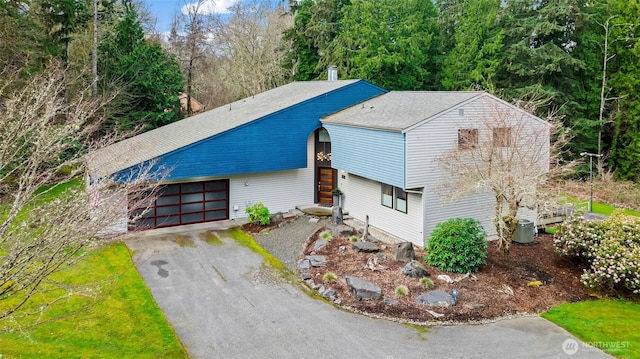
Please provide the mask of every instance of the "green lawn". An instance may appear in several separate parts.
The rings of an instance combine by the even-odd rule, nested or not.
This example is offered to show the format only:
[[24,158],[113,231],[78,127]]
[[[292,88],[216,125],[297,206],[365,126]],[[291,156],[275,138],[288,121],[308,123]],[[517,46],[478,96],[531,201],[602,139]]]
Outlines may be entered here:
[[619,358],[640,358],[640,332],[637,327],[640,322],[640,303],[626,300],[598,300],[564,304],[553,308],[547,312],[542,314],[543,317],[562,327],[586,343],[599,348]]
[[[593,201],[592,204],[592,212],[605,215],[609,215],[617,208],[608,204]],[[580,210],[584,210],[586,212],[588,208],[588,200],[583,200],[576,197],[571,196],[567,195],[563,195],[566,199],[566,203],[575,207]],[[626,214],[640,217],[640,212],[629,209],[622,209]]]
[[[74,267],[65,271],[55,279],[92,283],[101,282],[105,284],[97,303],[80,312],[68,317],[40,325],[26,331],[0,334],[0,357],[5,358],[187,358],[186,353],[173,330],[153,299],[150,292],[135,268],[128,250],[122,241],[102,246],[91,253]],[[71,308],[80,308],[88,301],[75,297],[56,309],[57,314]]]

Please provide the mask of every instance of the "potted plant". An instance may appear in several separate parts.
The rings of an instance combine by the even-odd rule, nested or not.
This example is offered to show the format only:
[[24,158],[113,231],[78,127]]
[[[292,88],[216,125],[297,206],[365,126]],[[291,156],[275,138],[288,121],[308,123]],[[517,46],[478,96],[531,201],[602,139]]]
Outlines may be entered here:
[[340,197],[342,196],[343,192],[337,187],[331,191],[333,198],[333,206],[339,206],[340,204]]

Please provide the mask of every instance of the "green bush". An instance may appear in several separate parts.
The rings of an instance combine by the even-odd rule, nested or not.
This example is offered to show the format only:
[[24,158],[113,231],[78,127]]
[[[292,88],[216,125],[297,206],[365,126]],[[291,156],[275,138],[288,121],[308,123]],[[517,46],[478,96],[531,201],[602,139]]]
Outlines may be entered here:
[[248,222],[263,225],[268,225],[271,223],[271,219],[270,214],[268,208],[264,206],[264,205],[261,201],[251,206],[246,208],[244,212],[248,214]]
[[488,245],[486,238],[486,233],[479,221],[471,218],[453,218],[441,223],[437,224],[430,237],[425,248],[427,254],[425,261],[441,270],[460,273],[474,272],[477,271],[480,265],[485,264]]
[[559,226],[554,239],[554,246],[557,252],[563,255],[582,259],[587,262],[588,266],[581,278],[582,283],[591,288],[596,288],[613,291],[625,289],[637,294],[640,293],[640,218],[627,215],[620,210],[615,210],[611,216],[601,221],[584,220],[580,214],[573,216]]

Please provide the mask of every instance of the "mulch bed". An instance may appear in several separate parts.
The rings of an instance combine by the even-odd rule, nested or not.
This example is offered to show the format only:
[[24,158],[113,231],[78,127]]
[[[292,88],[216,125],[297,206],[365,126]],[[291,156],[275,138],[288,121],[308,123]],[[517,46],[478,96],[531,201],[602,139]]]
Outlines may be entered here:
[[[425,263],[424,258],[426,254],[423,249],[414,246],[416,257],[426,268],[436,287],[430,289],[424,288],[417,279],[404,276],[400,271],[406,263],[394,260],[391,245],[379,243],[384,259],[378,259],[378,263],[385,268],[375,271],[366,268],[367,260],[376,254],[354,252],[350,240],[345,237],[335,237],[322,249],[313,252],[314,242],[325,228],[320,228],[309,240],[301,258],[313,254],[325,256],[326,266],[308,269],[315,283],[322,283],[324,274],[331,271],[339,278],[333,283],[323,283],[326,288],[334,290],[343,307],[372,315],[421,322],[469,322],[490,320],[508,316],[540,313],[562,303],[579,301],[591,298],[590,293],[579,280],[584,268],[582,264],[560,256],[553,250],[553,235],[541,234],[536,236],[534,243],[525,245],[514,243],[507,258],[498,250],[496,242],[491,242],[487,253],[487,263],[471,276],[450,285],[435,278],[441,274],[446,274],[456,280],[464,274],[445,272]],[[359,301],[349,291],[345,280],[346,276],[355,276],[373,283],[382,289],[383,298],[393,299],[397,304],[386,304],[382,301]],[[454,287],[459,293],[457,305],[447,308],[426,306],[415,302],[417,296],[430,290],[443,290],[450,293]],[[242,229],[253,234],[265,229],[277,227],[281,223],[273,223],[267,227],[246,223]],[[406,296],[395,295],[395,289],[400,285],[404,285],[410,290]],[[544,284],[539,287],[527,286],[531,281],[540,281]],[[444,315],[436,319],[428,310]],[[340,246],[345,246],[347,251],[339,252]],[[514,295],[508,294],[510,288]]]
[[[437,320],[462,322],[479,321],[514,315],[541,313],[561,303],[580,301],[590,298],[589,292],[579,280],[583,270],[582,265],[560,256],[552,249],[553,239],[551,235],[541,234],[536,237],[534,243],[526,245],[513,244],[509,256],[504,257],[498,249],[495,241],[491,243],[488,252],[486,265],[481,266],[477,273],[472,273],[476,280],[470,276],[450,285],[435,278],[440,274],[446,274],[455,280],[463,274],[445,272],[424,263],[425,251],[414,246],[416,257],[427,269],[435,285],[434,289],[427,289],[421,286],[418,279],[406,276],[400,272],[406,263],[394,260],[391,246],[379,244],[386,258],[377,261],[385,268],[374,272],[366,267],[367,260],[376,254],[355,252],[347,238],[335,238],[325,247],[313,253],[325,256],[328,262],[325,267],[312,268],[309,272],[316,283],[321,283],[325,273],[334,272],[339,280],[323,285],[334,290],[342,305],[355,310],[385,317],[392,317],[421,322]],[[359,301],[349,291],[345,281],[345,276],[355,276],[373,283],[381,288],[383,297],[393,299],[398,304],[389,305],[381,301]],[[437,289],[449,292],[455,287],[459,294],[457,305],[448,308],[430,307],[415,302],[415,298],[422,293]],[[407,296],[396,296],[395,289],[402,284],[410,290]],[[311,255],[316,238],[312,237],[303,255]],[[527,286],[531,281],[540,281],[544,284],[539,287]],[[427,309],[444,315],[436,319]],[[339,246],[346,246],[347,250],[343,253],[339,252]],[[512,289],[514,295],[508,294],[507,286]]]

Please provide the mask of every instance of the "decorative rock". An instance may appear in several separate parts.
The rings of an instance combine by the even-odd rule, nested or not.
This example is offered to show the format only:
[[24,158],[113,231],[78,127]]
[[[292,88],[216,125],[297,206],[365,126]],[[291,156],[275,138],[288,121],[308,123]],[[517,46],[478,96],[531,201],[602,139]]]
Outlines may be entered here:
[[[374,243],[381,243],[381,241],[374,237],[370,234],[368,234],[366,240],[366,241]],[[363,229],[359,229],[361,230],[358,230],[358,234],[359,234],[362,236],[364,234],[364,230]]]
[[333,304],[340,305],[341,305],[342,301],[340,298],[336,298],[333,302],[335,303]]
[[317,289],[317,291],[321,294],[323,294],[326,290],[324,286],[325,285],[320,285]]
[[355,277],[351,276],[347,276],[346,279],[347,284],[351,293],[354,294],[359,301],[364,300],[377,300],[381,298],[382,293],[381,288],[372,283],[362,279]]
[[318,290],[323,287],[321,284],[314,284],[313,286],[312,284],[312,289],[317,290]]
[[270,215],[271,222],[274,223],[281,222],[284,218],[283,214],[281,212],[277,212]]
[[314,223],[314,224],[319,222],[319,218],[317,218],[313,217],[315,218],[310,218],[309,221],[309,223]]
[[414,278],[421,278],[429,276],[429,274],[424,266],[417,261],[416,260],[412,260],[412,261],[408,263],[402,268],[401,273],[411,277]]
[[338,248],[338,252],[341,253],[345,253],[347,248],[345,247],[347,246],[341,246]]
[[302,280],[308,280],[312,278],[311,274],[307,273],[302,273],[300,277],[301,277]]
[[389,298],[385,298],[384,301],[385,304],[388,305],[394,305],[398,303],[397,301]]
[[354,229],[348,225],[342,224],[327,223],[325,226],[325,229],[331,231],[333,235],[338,236],[344,237],[348,237],[354,234]]
[[385,260],[387,257],[385,253],[378,252],[377,254],[376,252],[376,256],[378,259]]
[[428,306],[439,307],[449,307],[455,305],[455,301],[453,297],[448,293],[444,291],[440,290],[435,290],[429,292],[423,293],[416,298],[416,302],[420,304],[424,304]]
[[305,280],[305,281],[310,288],[313,288],[315,286],[315,282],[311,279],[307,279],[309,280]]
[[317,251],[321,249],[327,245],[329,243],[325,240],[319,239],[320,240],[316,240],[314,244],[314,251]]
[[449,275],[442,275],[442,274],[437,276],[437,279],[445,282],[450,284],[455,282],[453,280]]
[[333,206],[332,209],[332,222],[338,225],[344,224],[343,223],[343,215],[342,208],[339,206]]
[[412,242],[400,242],[402,243],[397,243],[393,245],[393,255],[395,260],[399,261],[403,261],[405,262],[415,260],[415,253]]
[[330,289],[325,291],[321,294],[323,298],[328,299],[335,296],[335,291]]
[[310,260],[306,259],[298,261],[297,266],[298,264],[298,269],[302,270],[306,270],[310,269],[311,265],[311,264]]
[[352,244],[352,247],[355,252],[376,252],[380,251],[378,246],[374,244],[369,242],[357,241]]
[[320,267],[325,265],[326,264],[326,260],[324,256],[316,255],[312,255],[304,257],[311,263],[309,264],[313,267]]

